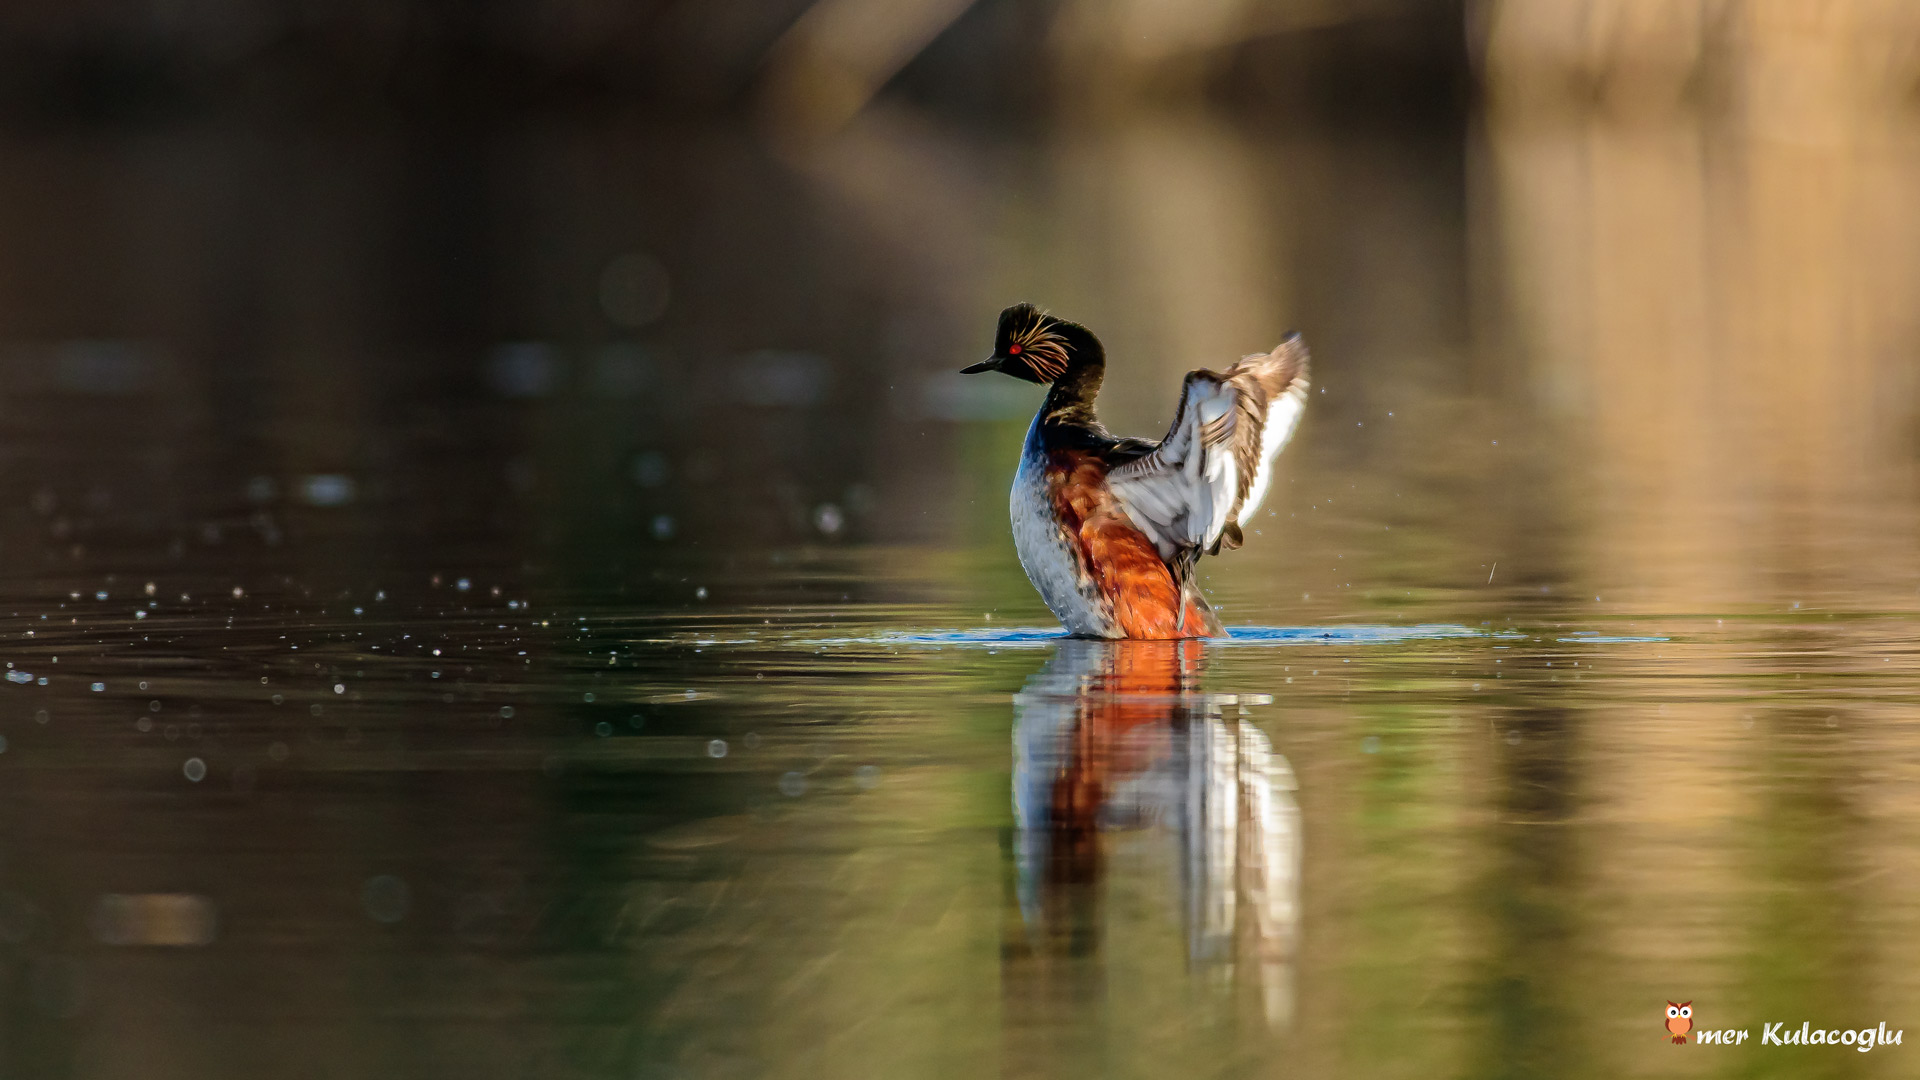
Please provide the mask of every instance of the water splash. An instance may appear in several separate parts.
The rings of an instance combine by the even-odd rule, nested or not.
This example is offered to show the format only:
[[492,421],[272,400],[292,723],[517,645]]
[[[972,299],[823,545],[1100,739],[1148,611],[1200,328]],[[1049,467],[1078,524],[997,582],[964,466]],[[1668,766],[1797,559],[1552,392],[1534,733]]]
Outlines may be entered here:
[[1474,638],[1517,638],[1525,636],[1514,632],[1479,629],[1453,624],[1384,625],[1376,624],[1346,624],[1320,627],[1228,627],[1225,639],[1209,639],[1208,644],[1236,645],[1290,644],[1377,644],[1419,640]]

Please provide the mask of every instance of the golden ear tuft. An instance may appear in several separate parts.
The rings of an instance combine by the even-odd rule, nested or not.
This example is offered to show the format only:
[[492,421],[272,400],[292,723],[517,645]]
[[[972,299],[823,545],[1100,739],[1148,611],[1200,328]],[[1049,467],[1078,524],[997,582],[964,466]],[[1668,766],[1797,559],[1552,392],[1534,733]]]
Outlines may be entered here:
[[1011,356],[1024,354],[1023,360],[1042,380],[1051,381],[1064,375],[1069,363],[1066,339],[1051,329],[1052,319],[1035,311],[1033,320],[1025,326],[1013,329],[1007,351]]

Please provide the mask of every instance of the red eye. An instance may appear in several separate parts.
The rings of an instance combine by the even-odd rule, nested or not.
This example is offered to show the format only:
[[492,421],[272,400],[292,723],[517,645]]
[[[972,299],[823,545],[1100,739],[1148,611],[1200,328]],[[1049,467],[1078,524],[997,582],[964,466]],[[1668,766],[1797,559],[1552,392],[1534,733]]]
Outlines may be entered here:
[[1008,347],[1007,351],[1009,355],[1019,355],[1022,350],[1020,345],[1012,345]]

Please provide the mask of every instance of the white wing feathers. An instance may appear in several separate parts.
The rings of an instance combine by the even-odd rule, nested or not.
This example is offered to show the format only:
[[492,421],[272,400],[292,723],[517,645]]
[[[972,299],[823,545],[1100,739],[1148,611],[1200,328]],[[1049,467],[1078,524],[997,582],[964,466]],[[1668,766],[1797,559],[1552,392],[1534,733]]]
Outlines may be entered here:
[[1153,452],[1111,470],[1108,486],[1126,508],[1135,525],[1155,543],[1162,557],[1171,562],[1181,553],[1216,552],[1220,546],[1238,547],[1241,541],[1240,522],[1252,516],[1266,492],[1275,459],[1291,438],[1304,412],[1309,382],[1307,348],[1295,333],[1269,353],[1247,356],[1221,374],[1201,369],[1187,374],[1181,401],[1168,434]]

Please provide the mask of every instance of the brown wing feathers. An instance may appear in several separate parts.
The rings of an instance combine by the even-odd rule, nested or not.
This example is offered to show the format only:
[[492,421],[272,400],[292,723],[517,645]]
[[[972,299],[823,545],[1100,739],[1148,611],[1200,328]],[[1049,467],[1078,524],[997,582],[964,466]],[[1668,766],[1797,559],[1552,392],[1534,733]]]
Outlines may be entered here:
[[1246,356],[1225,373],[1224,380],[1236,388],[1237,440],[1234,449],[1240,492],[1222,534],[1223,545],[1230,550],[1240,546],[1243,539],[1237,516],[1263,463],[1265,432],[1271,403],[1305,375],[1306,354],[1298,335],[1291,335],[1270,353]]
[[[1244,538],[1239,516],[1261,502],[1270,478],[1271,459],[1292,435],[1305,403],[1308,358],[1304,344],[1293,334],[1269,353],[1247,356],[1221,373],[1200,369],[1189,373],[1168,436],[1150,453],[1111,457],[1114,486],[1170,565],[1181,558],[1185,546],[1211,554],[1241,546]],[[1189,409],[1203,410],[1190,422],[1186,414]],[[1203,420],[1224,404],[1218,416]]]

